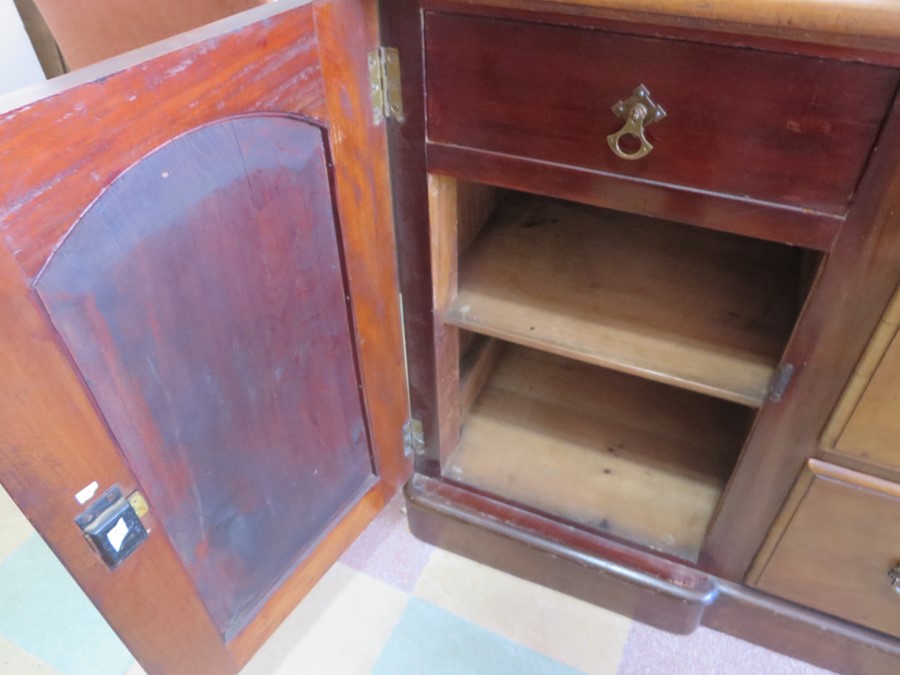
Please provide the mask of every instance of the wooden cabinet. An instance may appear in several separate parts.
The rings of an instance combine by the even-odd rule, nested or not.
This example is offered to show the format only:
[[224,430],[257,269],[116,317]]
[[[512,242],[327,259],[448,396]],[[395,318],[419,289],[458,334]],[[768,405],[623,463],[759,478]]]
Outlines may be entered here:
[[248,116],[211,124],[178,137],[122,174],[79,220],[35,281],[35,290],[134,472],[162,527],[167,531],[214,622],[226,638],[233,636],[265,598],[273,580],[284,576],[333,518],[372,486],[373,471],[354,361],[352,327],[343,308],[346,298],[321,130],[310,124],[289,118]]
[[747,582],[768,592],[900,638],[900,625],[897,621],[897,592],[900,587],[900,545],[895,535],[900,517],[900,493],[897,433],[897,384],[900,379],[898,367],[897,329],[900,295],[895,295],[864,351],[820,441],[821,454],[829,463],[812,458],[794,486],[747,576]]
[[[0,124],[0,178],[10,190],[0,209],[0,359],[8,376],[0,389],[0,479],[149,671],[235,672],[404,480],[411,530],[428,541],[680,634],[704,624],[844,672],[895,672],[900,652],[887,595],[896,497],[892,482],[892,350],[865,377],[856,366],[900,281],[900,8],[855,0],[709,2],[383,0],[379,25],[375,3],[353,0],[287,1],[264,7],[83,72],[7,106]],[[149,539],[112,572],[92,553],[74,520],[85,507],[72,498],[93,481],[147,497]],[[835,521],[835,540],[823,540],[810,525],[826,515]],[[836,408],[854,413],[822,435]],[[849,385],[859,402],[838,404]]]
[[896,480],[900,475],[900,417],[897,412],[900,401],[900,340],[897,335],[900,322],[900,293],[896,293],[854,371],[853,377],[843,395],[823,438],[823,449],[844,461],[868,470],[881,473]]
[[[371,124],[370,106],[367,52],[377,47],[377,26],[370,5],[340,0],[316,4],[289,1],[269,5],[15,95],[0,115],[0,234],[0,480],[148,673],[235,673],[410,475],[400,432],[408,416],[393,231],[384,125]],[[144,498],[146,539],[112,569],[93,551],[76,519],[116,488],[125,496]]]
[[[435,11],[424,14],[428,140],[435,145],[464,147],[478,153],[502,153],[528,161],[569,166],[581,171],[614,173],[630,180],[643,180],[804,209],[810,217],[844,214],[898,83],[896,70],[875,65],[631,34],[625,28],[615,31]],[[627,99],[640,84],[669,115],[646,130],[654,145],[652,160],[624,162],[608,149],[607,137],[623,124],[609,109],[616,101]],[[546,182],[553,177],[552,169],[539,172]],[[528,59],[522,58],[522,46],[527,45]],[[550,183],[542,191],[554,193]]]
[[[900,277],[896,182],[898,53],[895,42],[854,38],[837,27],[801,35],[772,17],[729,29],[663,2],[638,8],[603,2],[483,4],[423,1],[422,57],[410,59],[411,79],[425,91],[414,133],[425,141],[424,157],[394,161],[427,173],[428,231],[407,229],[406,254],[431,264],[403,263],[432,278],[431,293],[404,299],[435,317],[427,327],[407,323],[407,336],[429,344],[414,361],[433,368],[413,389],[413,409],[422,416],[427,440],[407,489],[412,529],[421,538],[677,632],[708,624],[842,671],[893,672],[900,657],[887,575],[899,553],[888,536],[896,516],[892,499],[868,496],[851,509],[849,493],[815,486],[793,516],[781,508],[810,458],[826,455],[821,435]],[[895,377],[875,376],[855,415],[894,418],[882,402]],[[615,136],[638,101],[644,125],[624,150]],[[855,428],[889,437],[890,423],[849,422],[840,441],[849,447]],[[817,518],[845,513],[827,542],[810,529]],[[859,592],[860,611],[844,607],[826,588],[845,598]],[[853,529],[868,512],[880,524]]]
[[895,535],[900,524],[900,488],[897,484],[812,459],[794,489],[748,581],[766,591],[804,605],[838,616],[896,637],[900,637],[900,614],[897,610],[897,596],[900,585],[900,546]]

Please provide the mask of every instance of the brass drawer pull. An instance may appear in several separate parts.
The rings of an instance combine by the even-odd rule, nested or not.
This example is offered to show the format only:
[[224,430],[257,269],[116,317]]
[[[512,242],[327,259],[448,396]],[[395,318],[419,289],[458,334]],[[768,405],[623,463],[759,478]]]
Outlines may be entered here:
[[[607,136],[609,146],[616,155],[626,160],[637,160],[652,152],[653,146],[647,139],[644,133],[644,128],[665,118],[666,114],[663,108],[651,100],[649,91],[642,83],[633,92],[631,97],[612,106],[612,110],[617,116],[625,121],[624,126],[617,132]],[[641,144],[637,150],[631,153],[627,152],[620,147],[620,139],[628,134],[639,139]]]
[[888,572],[888,579],[892,587],[895,592],[900,593],[900,562]]

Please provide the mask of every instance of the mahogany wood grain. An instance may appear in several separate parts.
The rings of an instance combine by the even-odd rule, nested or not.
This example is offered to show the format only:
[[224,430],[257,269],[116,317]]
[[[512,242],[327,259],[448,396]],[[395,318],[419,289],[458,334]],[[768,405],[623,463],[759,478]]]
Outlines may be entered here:
[[539,197],[511,194],[462,258],[459,291],[447,312],[440,304],[436,308],[451,323],[474,331],[755,407],[761,406],[797,315],[792,290],[799,286],[800,255],[796,249],[736,236]]
[[[72,495],[95,479],[104,488],[116,482],[127,492],[140,486],[116,448],[48,322],[29,295],[29,282],[75,219],[113,178],[164,140],[215,117],[285,103],[295,111],[320,112],[321,88],[310,8],[289,3],[193,32],[192,39],[179,38],[101,67],[63,77],[6,100],[25,102],[2,116],[1,172],[6,190],[2,208],[4,296],[3,318],[6,366],[3,393],[3,459],[0,466],[1,481],[148,672],[232,673],[238,668],[193,587],[187,573],[154,514],[148,515],[151,538],[111,576],[86,544],[72,521],[81,508]],[[218,46],[229,55],[223,68],[214,57]],[[268,52],[264,43],[270,29],[275,52]],[[238,88],[234,96],[225,95],[232,83]],[[265,24],[258,21],[285,12]],[[141,65],[120,70],[125,62]],[[27,270],[18,278],[14,277],[22,265]],[[279,44],[287,51],[277,55]]]
[[761,590],[900,638],[900,614],[897,610],[897,593],[888,580],[888,572],[900,562],[900,545],[894,536],[900,524],[900,485],[823,463],[811,459],[807,469],[815,476],[811,482],[801,481],[798,488],[804,493],[782,529],[774,529],[771,534],[778,542],[768,559],[764,560],[755,584]]
[[[407,414],[396,282],[396,269],[383,130],[359,124],[368,111],[368,76],[364,52],[378,43],[374,3],[338,2],[312,8],[297,0],[267,6],[68,75],[4,100],[8,111],[1,118],[3,158],[26,158],[0,167],[10,198],[3,201],[3,274],[11,293],[4,292],[3,329],[4,353],[17,380],[7,378],[0,393],[4,426],[0,478],[148,672],[231,673],[244,663],[375,514],[409,473],[402,453],[400,428]],[[303,113],[328,122],[340,232],[370,435],[379,479],[358,502],[345,510],[241,632],[226,645],[151,510],[151,539],[115,572],[114,583],[71,522],[80,508],[71,496],[95,478],[104,486],[117,481],[126,492],[138,486],[44,316],[29,295],[29,282],[76,218],[117,175],[171,137],[225,116],[262,111]],[[319,68],[319,56],[330,65]]]
[[358,537],[389,500],[396,495],[395,487],[380,478],[365,495],[342,513],[326,534],[317,541],[295,570],[281,585],[277,593],[272,595],[256,614],[253,621],[230,641],[227,647],[237,664],[243,668],[298,604]]
[[842,218],[793,209],[782,208],[776,205],[733,198],[723,195],[677,189],[662,185],[638,182],[620,175],[591,171],[580,167],[559,165],[516,156],[470,148],[429,143],[427,147],[428,169],[433,172],[517,190],[701,226],[712,229],[824,251],[829,251],[843,222]]
[[373,471],[359,389],[321,129],[298,120],[272,116],[237,118],[201,128],[175,139],[122,174],[78,221],[38,278],[36,287],[111,430],[226,640],[235,634],[330,521],[367,486]]
[[900,642],[891,637],[770,595],[745,586],[718,579],[716,583],[719,593],[717,601],[709,606],[702,619],[703,625],[834,672],[846,675],[894,675],[900,660]]
[[715,586],[707,575],[686,565],[624,545],[607,536],[591,532],[502,502],[487,495],[437,479],[417,475],[404,487],[411,531],[420,539],[516,575],[608,608],[617,612],[674,633],[689,634],[698,626],[707,605],[716,599]]
[[398,490],[412,472],[411,460],[403,456],[402,427],[410,413],[404,363],[404,340],[400,306],[397,264],[397,240],[395,234],[386,129],[371,123],[370,92],[367,52],[379,46],[377,3],[370,0],[321,0],[315,4],[316,27],[325,89],[325,98],[342,245],[350,290],[366,408],[369,416],[378,474],[388,484]]
[[[486,150],[626,176],[643,182],[662,183],[839,215],[844,213],[899,80],[894,70],[873,66],[603,32],[478,17],[427,13],[425,18],[427,75],[428,138],[431,142]],[[609,108],[641,83],[669,115],[646,130],[655,149],[646,157],[635,162],[617,158],[605,139],[624,124]],[[515,46],[529,44],[530,60],[526,65]]]
[[616,542],[599,533],[590,533],[502,503],[489,497],[442,481],[415,476],[405,488],[411,529],[417,537],[482,562],[674,633],[689,633],[701,624],[846,675],[892,675],[900,658],[900,643],[895,639],[790,603],[747,587],[711,577],[696,570]]
[[386,129],[371,124],[367,52],[379,45],[376,3],[356,0],[322,0],[314,5],[317,38],[325,87],[325,101],[342,247],[350,293],[364,401],[379,481],[357,505],[351,508],[257,615],[257,619],[228,645],[238,662],[244,665],[315,583],[391,497],[412,471],[411,461],[403,455],[401,429],[409,414],[404,365],[403,337],[398,294],[396,239],[394,233]]
[[686,560],[695,561],[707,526],[746,434],[751,419],[746,408],[510,344],[504,351],[465,422],[459,447],[443,471],[448,479],[472,486],[503,499],[589,527]]
[[428,189],[424,146],[425,128],[421,17],[418,0],[392,0],[381,4],[380,28],[382,44],[397,47],[402,55],[400,61],[405,121],[401,124],[387,123],[390,154],[391,191],[394,209],[397,253],[409,371],[409,395],[412,415],[423,422],[425,450],[415,458],[416,470],[431,475],[440,475],[440,419],[438,412],[436,358],[434,345],[435,321],[432,290],[426,280],[432,279]]
[[37,298],[33,294],[6,245],[0,246],[0,367],[4,373],[0,390],[0,481],[12,497],[148,673],[187,672],[217,675],[238,670],[207,610],[195,592],[193,582],[152,511],[144,522],[151,534],[134,555],[124,561],[113,575],[88,545],[73,520],[83,509],[74,495],[95,480],[102,491],[117,483],[126,495],[140,486],[111,436]]
[[559,23],[571,21],[645,33],[665,34],[682,39],[705,41],[721,44],[751,44],[779,51],[895,65],[900,63],[900,24],[896,18],[896,5],[890,0],[824,0],[792,0],[788,2],[769,0],[765,2],[720,0],[698,3],[689,0],[632,2],[627,0],[461,0],[423,0],[424,8],[523,18],[527,16]]
[[584,6],[653,14],[663,14],[681,18],[694,18],[754,25],[789,26],[797,31],[803,31],[872,36],[900,39],[900,9],[890,0],[711,0],[701,3],[690,0],[545,0],[550,4]]
[[820,437],[866,345],[900,282],[900,112],[895,104],[871,158],[847,221],[835,243],[833,253],[824,261],[782,360],[795,366],[794,375],[781,401],[763,406],[709,531],[701,561],[718,575],[735,581],[741,580],[807,458],[815,455]]
[[[47,96],[0,115],[0,180],[8,197],[0,207],[0,232],[27,275],[34,278],[59,240],[100,192],[128,167],[171,138],[210,121],[245,112],[272,111],[299,113],[321,120],[325,117],[322,81],[311,6],[301,6],[262,23],[252,23],[285,9],[283,5],[262,7],[245,13],[246,25],[226,19],[224,34],[213,25],[191,35],[196,41],[209,40],[204,50],[173,37],[169,51],[149,62],[140,62],[141,52],[135,53],[136,66],[116,71],[116,61],[91,71],[92,79],[66,91],[66,82],[78,82],[82,75],[71,73],[44,84],[35,93],[47,90]],[[145,48],[148,56],[160,52],[158,46]]]
[[[615,208],[798,245],[829,252],[838,234],[838,246],[816,280],[815,290],[825,292],[809,301],[786,356],[799,369],[780,404],[766,405],[710,533],[704,564],[740,580],[805,459],[814,452],[823,425],[896,283],[900,260],[896,219],[898,142],[892,113],[853,200],[845,229],[840,218],[755,200],[628,180],[614,174],[499,152],[434,143],[428,146],[428,168],[444,175]],[[502,7],[502,15],[539,22],[561,23],[698,42],[897,66],[900,47],[894,23],[880,26],[886,37],[874,38],[853,34],[847,27],[856,20],[877,22],[884,4],[846,0],[858,13],[822,13],[823,3],[767,5],[758,22],[742,25],[724,15],[731,11],[753,13],[752,3],[696,3],[681,15],[657,13],[667,0],[658,0],[652,12],[641,2],[618,8],[603,0],[566,3],[536,0],[486,0],[475,3],[434,1],[425,5],[445,10],[489,14]],[[499,503],[477,490],[416,477],[409,487],[411,520],[417,534],[467,555],[631,614],[635,603],[623,600],[602,574],[587,574],[570,562],[584,563],[583,551],[571,542],[588,535],[606,545],[610,540],[550,518],[538,526],[534,512]],[[704,611],[704,623],[841,672],[894,672],[900,651],[895,640],[722,580],[716,580],[718,600]],[[418,56],[421,40],[413,3],[396,1],[385,15],[390,41],[411,53],[406,65],[414,81],[424,72]],[[423,250],[420,233],[423,211],[415,174],[400,172],[407,214],[416,213],[404,230],[406,251]],[[395,165],[407,170],[420,165],[418,134],[422,133],[416,107],[413,127],[396,131],[405,144]],[[639,555],[658,563],[662,559],[623,547],[610,560],[625,574],[643,568]],[[684,621],[696,613],[649,611],[650,621]],[[778,23],[784,9],[793,12],[798,24]],[[508,50],[532,69],[521,48]],[[560,542],[569,549],[570,558],[561,553]],[[407,289],[416,294],[413,274]],[[526,95],[539,88],[533,84],[523,90]],[[828,315],[841,317],[829,327]],[[418,89],[409,95],[418,106]],[[809,23],[812,15],[825,23]]]

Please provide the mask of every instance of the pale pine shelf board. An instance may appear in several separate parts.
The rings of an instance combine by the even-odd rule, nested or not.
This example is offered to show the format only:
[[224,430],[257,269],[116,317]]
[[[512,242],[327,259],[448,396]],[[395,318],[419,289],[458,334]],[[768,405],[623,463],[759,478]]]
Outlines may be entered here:
[[751,406],[760,407],[796,317],[800,251],[785,246],[673,223],[533,196],[516,195],[504,203],[461,260],[458,294],[444,318],[448,323],[488,335]]
[[739,405],[518,346],[507,346],[464,424],[460,444],[445,467],[444,476],[502,498],[689,561],[696,561],[705,532],[750,426],[751,410]]

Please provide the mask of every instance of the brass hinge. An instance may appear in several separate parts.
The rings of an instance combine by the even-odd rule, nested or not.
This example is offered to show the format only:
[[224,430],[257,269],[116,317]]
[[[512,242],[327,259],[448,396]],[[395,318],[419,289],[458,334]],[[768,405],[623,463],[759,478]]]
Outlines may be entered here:
[[385,47],[381,47],[368,53],[368,61],[370,80],[372,115],[374,124],[378,125],[386,118],[392,118],[402,123],[404,117],[400,73],[399,51],[395,48]]
[[408,457],[414,454],[421,454],[425,448],[423,427],[421,421],[415,418],[410,417],[404,424],[402,430],[403,439],[404,455]]
[[777,368],[770,382],[768,397],[769,401],[774,402],[780,402],[792,379],[795,369],[793,364],[789,363],[784,363]]

